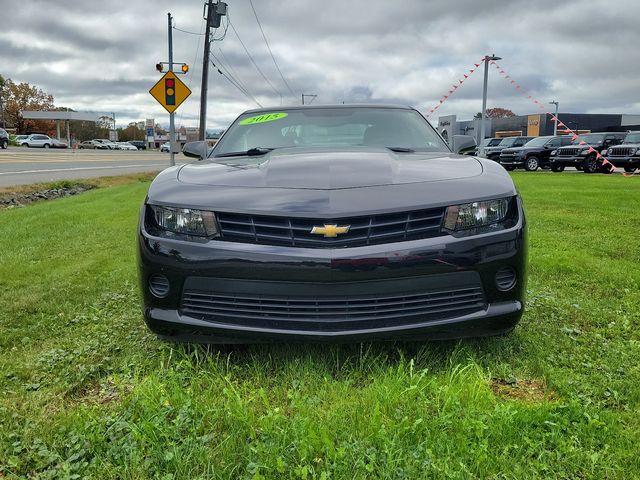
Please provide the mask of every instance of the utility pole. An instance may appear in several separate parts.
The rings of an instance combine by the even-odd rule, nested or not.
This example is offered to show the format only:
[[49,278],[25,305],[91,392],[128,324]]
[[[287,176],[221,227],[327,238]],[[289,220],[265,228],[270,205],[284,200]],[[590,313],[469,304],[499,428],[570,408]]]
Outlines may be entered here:
[[206,26],[204,43],[203,66],[201,88],[200,112],[199,127],[199,139],[204,142],[204,153],[203,158],[206,158],[206,154],[208,150],[206,140],[206,123],[209,64],[210,63],[211,29],[220,27],[222,17],[226,15],[227,11],[227,4],[219,0],[215,3],[211,0],[207,0],[206,7]]
[[[174,150],[175,138],[175,123],[174,112],[170,112],[169,142],[170,164],[172,166],[176,165],[175,164],[175,154]],[[173,72],[173,55],[172,32],[172,17],[170,13],[168,13],[168,46],[169,62],[168,68],[170,72]]]
[[206,6],[207,10],[206,21],[206,26],[204,42],[203,68],[202,73],[200,109],[199,126],[199,139],[206,142],[206,118],[207,104],[208,82],[208,77],[210,58],[210,36],[212,24],[215,13],[215,5],[212,0],[208,0]]
[[488,78],[488,67],[489,61],[501,60],[501,57],[498,57],[493,54],[491,56],[485,55],[484,60],[484,79],[483,92],[482,113],[480,127],[480,137],[479,156],[484,156],[485,150],[484,145],[485,133],[486,129],[485,125],[486,119],[486,106],[487,100]]
[[552,101],[548,103],[550,104],[554,104],[555,106],[555,113],[554,130],[553,135],[555,136],[557,135],[558,119],[558,114],[559,102],[557,101]]

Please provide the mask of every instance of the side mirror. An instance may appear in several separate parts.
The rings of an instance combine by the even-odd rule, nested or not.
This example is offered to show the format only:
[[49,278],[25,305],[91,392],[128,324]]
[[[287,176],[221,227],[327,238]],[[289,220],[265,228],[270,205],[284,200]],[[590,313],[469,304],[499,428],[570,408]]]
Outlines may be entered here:
[[182,150],[183,154],[188,157],[202,159],[206,158],[209,149],[207,143],[204,141],[195,141],[193,142],[189,142],[185,144]]
[[463,154],[469,150],[475,149],[477,145],[474,137],[469,135],[453,135],[453,151],[458,154]]

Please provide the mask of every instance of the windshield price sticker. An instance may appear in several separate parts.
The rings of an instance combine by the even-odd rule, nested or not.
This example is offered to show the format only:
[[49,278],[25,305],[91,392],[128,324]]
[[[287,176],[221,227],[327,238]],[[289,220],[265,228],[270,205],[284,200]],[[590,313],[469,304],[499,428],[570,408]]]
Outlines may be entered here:
[[259,123],[263,123],[281,119],[286,117],[289,115],[286,113],[268,113],[270,114],[265,114],[244,119],[239,122],[240,125],[251,125]]

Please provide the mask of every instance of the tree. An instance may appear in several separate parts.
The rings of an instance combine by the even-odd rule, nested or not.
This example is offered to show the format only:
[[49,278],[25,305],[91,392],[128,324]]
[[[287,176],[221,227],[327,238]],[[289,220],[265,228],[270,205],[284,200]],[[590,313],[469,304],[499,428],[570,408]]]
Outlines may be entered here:
[[18,133],[24,133],[28,131],[39,131],[49,133],[55,132],[55,122],[49,121],[27,120],[22,117],[22,111],[27,110],[40,110],[49,111],[54,109],[54,100],[52,95],[46,93],[42,90],[25,82],[20,83],[16,83],[9,79],[5,79],[2,91],[4,107],[4,119],[7,124],[16,128]]
[[488,118],[500,118],[513,117],[517,115],[511,110],[500,107],[495,107],[486,110],[486,114]]

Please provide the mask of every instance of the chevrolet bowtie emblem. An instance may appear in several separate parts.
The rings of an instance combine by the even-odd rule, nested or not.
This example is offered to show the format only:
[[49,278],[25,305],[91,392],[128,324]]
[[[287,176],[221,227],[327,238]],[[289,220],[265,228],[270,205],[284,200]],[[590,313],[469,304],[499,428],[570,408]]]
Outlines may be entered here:
[[338,226],[334,224],[326,224],[322,227],[314,226],[311,231],[312,234],[324,235],[325,238],[332,238],[337,237],[337,235],[346,233],[350,230],[350,226]]

